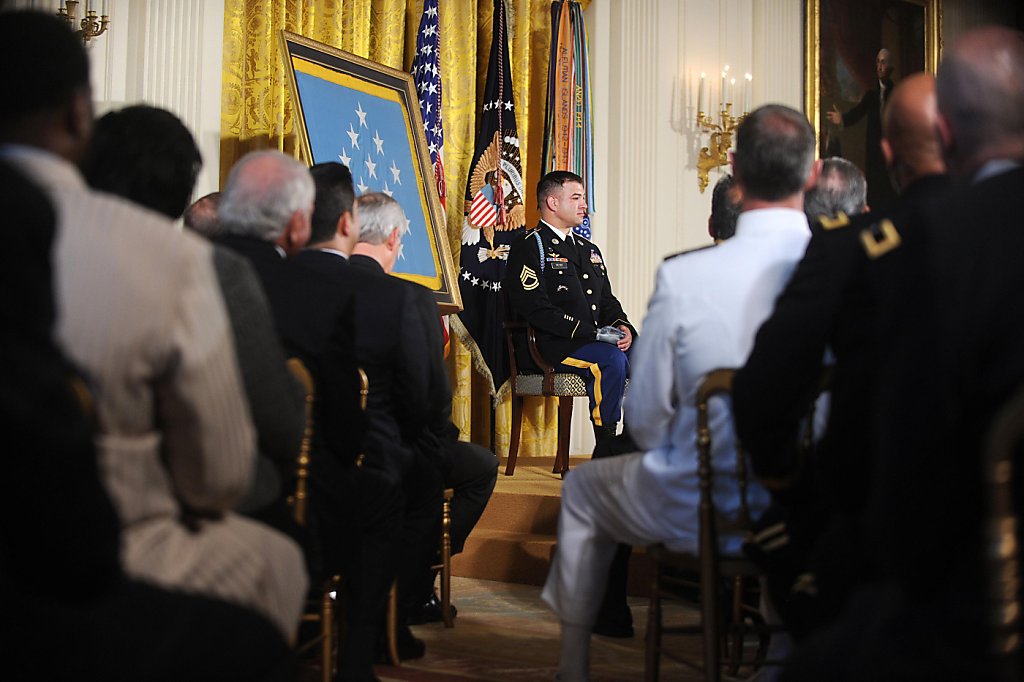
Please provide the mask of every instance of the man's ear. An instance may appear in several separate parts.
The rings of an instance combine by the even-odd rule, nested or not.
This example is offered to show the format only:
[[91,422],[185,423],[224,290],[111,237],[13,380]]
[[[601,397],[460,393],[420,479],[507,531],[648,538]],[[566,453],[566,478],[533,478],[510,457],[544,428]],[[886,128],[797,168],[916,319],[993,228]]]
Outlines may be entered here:
[[544,203],[547,209],[552,212],[556,211],[558,201],[558,197],[554,194],[548,194],[545,198]]
[[91,90],[87,87],[81,87],[74,90],[69,99],[65,114],[64,126],[70,139],[84,151],[90,141],[94,122],[94,115],[91,97]]
[[339,217],[336,226],[336,233],[342,237],[348,237],[353,235],[354,222],[353,221],[351,212],[345,211]]
[[297,252],[306,246],[309,240],[311,234],[310,215],[301,209],[297,209],[292,215],[282,236],[284,243],[280,245],[291,255]]
[[386,244],[389,250],[395,250],[400,239],[399,228],[395,227],[391,232],[386,240]]
[[803,189],[805,193],[817,184],[823,165],[823,160],[818,159],[813,162],[810,173]]
[[892,168],[894,164],[894,153],[892,147],[887,138],[883,137],[880,141],[880,146],[885,163],[887,168]]

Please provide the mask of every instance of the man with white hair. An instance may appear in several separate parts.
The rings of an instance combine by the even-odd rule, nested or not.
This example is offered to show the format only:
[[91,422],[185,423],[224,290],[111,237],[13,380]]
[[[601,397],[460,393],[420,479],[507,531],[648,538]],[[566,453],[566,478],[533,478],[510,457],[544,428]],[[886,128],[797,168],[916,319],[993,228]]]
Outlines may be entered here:
[[382,620],[395,565],[404,506],[399,480],[366,453],[354,344],[353,294],[322,273],[290,261],[306,246],[310,233],[316,185],[307,167],[276,150],[246,154],[231,171],[218,210],[224,234],[217,240],[250,260],[262,282],[286,352],[302,360],[312,374],[316,389],[314,440],[310,474],[311,529],[315,535],[310,570],[314,578],[342,573],[347,581],[346,636],[339,663],[339,680],[372,680],[374,642]]
[[822,219],[834,219],[840,214],[849,217],[863,213],[867,207],[866,202],[867,186],[864,175],[851,161],[838,157],[831,157],[823,161],[818,183],[805,194],[804,203],[804,210],[809,222]]
[[[380,192],[361,195],[354,203],[360,233],[349,262],[356,276],[360,327],[357,345],[358,360],[381,377],[384,394],[374,395],[373,379],[368,413],[370,437],[367,443],[368,458],[375,452],[401,458],[401,478],[406,501],[402,546],[403,553],[398,572],[401,617],[422,622],[425,602],[431,599],[434,574],[429,570],[436,554],[442,488],[451,487],[456,492],[452,502],[452,552],[458,552],[483,511],[496,481],[497,461],[493,453],[481,447],[458,441],[458,430],[451,422],[451,390],[443,359],[443,343],[436,305],[427,288],[389,275],[401,253],[403,238],[408,231],[408,221],[398,201]],[[399,633],[405,654],[419,654],[423,649],[403,625]],[[399,331],[392,334],[386,321],[372,322],[379,317],[389,318]],[[414,407],[402,409],[403,402],[419,403]]]

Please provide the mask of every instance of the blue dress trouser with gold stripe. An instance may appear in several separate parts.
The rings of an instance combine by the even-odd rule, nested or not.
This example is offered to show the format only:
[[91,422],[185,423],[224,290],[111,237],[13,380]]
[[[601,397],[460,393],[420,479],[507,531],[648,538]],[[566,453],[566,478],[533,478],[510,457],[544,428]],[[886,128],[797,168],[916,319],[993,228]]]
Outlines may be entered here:
[[590,417],[595,426],[610,426],[620,422],[622,401],[629,367],[628,352],[621,351],[617,346],[602,342],[593,342],[580,347],[556,366],[556,371],[575,373],[584,379],[590,404]]

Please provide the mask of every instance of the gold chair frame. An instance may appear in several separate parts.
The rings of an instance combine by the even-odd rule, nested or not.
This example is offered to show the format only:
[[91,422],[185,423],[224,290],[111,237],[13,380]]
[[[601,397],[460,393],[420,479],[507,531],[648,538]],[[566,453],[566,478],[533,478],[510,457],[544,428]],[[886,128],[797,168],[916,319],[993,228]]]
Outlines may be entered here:
[[[508,457],[505,472],[505,476],[512,476],[515,470],[521,434],[524,400],[526,396],[558,397],[558,423],[557,452],[552,472],[564,477],[569,468],[569,446],[574,398],[587,396],[584,380],[576,374],[558,372],[542,358],[537,348],[535,330],[526,322],[509,320],[504,322],[511,371],[510,378],[512,394],[512,419]],[[517,365],[514,343],[514,335],[517,331],[525,334],[531,358],[541,372],[520,372]]]

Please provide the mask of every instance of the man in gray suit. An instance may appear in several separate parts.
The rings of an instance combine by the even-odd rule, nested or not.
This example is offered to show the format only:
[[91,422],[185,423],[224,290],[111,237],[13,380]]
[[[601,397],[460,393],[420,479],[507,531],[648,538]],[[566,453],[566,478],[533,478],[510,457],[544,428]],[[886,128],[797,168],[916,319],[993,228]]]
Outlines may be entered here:
[[[115,197],[88,189],[75,166],[88,146],[92,125],[88,62],[82,43],[60,19],[35,12],[0,13],[0,74],[8,89],[0,105],[0,154],[46,189],[59,217],[54,255],[59,342],[93,382],[99,430],[96,441],[106,485],[118,510],[123,530],[123,561],[128,575],[248,605],[270,618],[287,637],[297,628],[307,582],[300,550],[291,540],[263,525],[230,513],[248,487],[253,468],[254,436],[238,374],[227,318],[212,267],[208,244],[172,228],[167,220]],[[31,70],[23,68],[24,54],[36,54]]]

